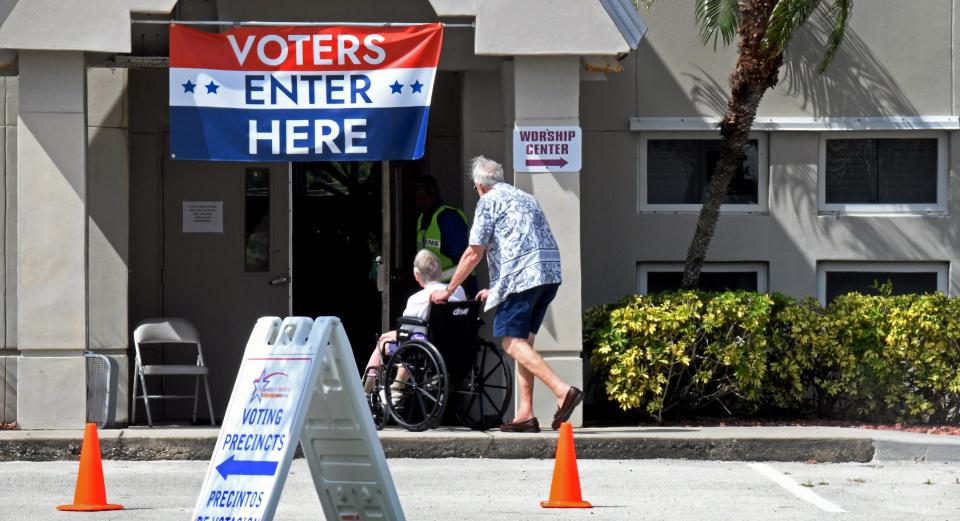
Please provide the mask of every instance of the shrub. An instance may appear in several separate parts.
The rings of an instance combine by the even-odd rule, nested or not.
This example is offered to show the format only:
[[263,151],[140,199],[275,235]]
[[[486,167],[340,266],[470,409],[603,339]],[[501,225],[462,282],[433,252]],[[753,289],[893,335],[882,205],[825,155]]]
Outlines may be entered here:
[[957,313],[960,309],[960,302],[940,294],[889,297],[862,297],[874,301],[885,301],[885,306],[875,302],[872,307],[883,313],[878,329],[883,336],[882,348],[869,350],[864,353],[855,384],[859,394],[855,412],[861,416],[869,417],[878,416],[900,420],[914,421],[955,422],[960,418],[960,327]]
[[856,361],[830,331],[831,321],[817,300],[809,298],[797,302],[778,294],[776,310],[771,321],[769,352],[769,376],[765,382],[764,393],[766,403],[776,408],[801,414],[828,417],[838,407],[839,393],[849,384],[847,380]]
[[766,329],[772,302],[769,296],[745,292],[717,294],[681,292],[628,298],[616,306],[608,306],[589,312],[585,330],[588,344],[594,345],[590,358],[592,366],[606,377],[605,393],[625,410],[643,406],[659,422],[671,409],[695,410],[709,404],[719,404],[729,411],[726,400],[736,396],[744,405],[759,401],[765,367]]
[[624,410],[644,409],[659,422],[666,416],[710,411],[718,406],[729,413],[748,414],[773,408],[793,414],[915,422],[960,422],[960,301],[939,294],[891,296],[889,285],[873,296],[850,294],[839,297],[826,307],[809,298],[797,302],[787,297],[743,292],[708,293],[684,292],[632,297],[587,311],[584,324],[585,345],[596,374],[603,379],[606,395]]

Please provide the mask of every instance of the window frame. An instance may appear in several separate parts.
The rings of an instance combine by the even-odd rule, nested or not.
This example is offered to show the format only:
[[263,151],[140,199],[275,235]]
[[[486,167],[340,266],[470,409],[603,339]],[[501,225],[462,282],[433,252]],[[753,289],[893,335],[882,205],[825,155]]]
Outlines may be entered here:
[[937,290],[948,296],[949,273],[950,261],[933,261],[911,261],[907,262],[885,261],[817,261],[817,293],[819,302],[823,305],[827,305],[826,298],[827,293],[826,280],[828,272],[851,272],[855,273],[874,272],[915,273],[937,273]]
[[[648,194],[647,182],[648,178],[648,141],[653,140],[707,140],[722,141],[715,131],[681,131],[679,132],[641,132],[639,137],[638,194],[637,203],[638,213],[695,213],[701,210],[703,204],[681,204],[677,203],[661,204],[647,202]],[[757,204],[723,204],[720,208],[720,213],[732,213],[736,214],[769,212],[769,141],[767,132],[750,132],[748,140],[757,140],[758,200]]]
[[[818,214],[947,214],[947,201],[949,158],[948,137],[946,132],[917,130],[902,132],[885,131],[881,132],[859,132],[841,131],[820,133],[818,157],[817,191]],[[835,139],[930,139],[937,138],[937,199],[936,203],[826,203],[826,162],[827,140]]]
[[[757,293],[768,293],[769,264],[765,262],[753,261],[709,262],[703,264],[701,272],[755,272],[757,276]],[[637,288],[638,294],[648,295],[648,279],[650,272],[683,272],[685,263],[681,261],[675,262],[637,262]]]

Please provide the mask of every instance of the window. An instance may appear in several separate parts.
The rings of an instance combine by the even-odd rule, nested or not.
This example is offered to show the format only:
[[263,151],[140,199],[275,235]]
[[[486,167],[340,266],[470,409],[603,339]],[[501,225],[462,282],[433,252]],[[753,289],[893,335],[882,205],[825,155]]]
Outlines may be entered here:
[[[640,193],[640,211],[699,211],[705,197],[707,185],[714,172],[720,153],[721,142],[714,133],[687,133],[646,134],[641,138],[640,167],[641,172]],[[764,211],[766,207],[766,157],[764,136],[752,136],[745,148],[745,156],[729,186],[727,196],[721,209],[726,212],[740,212]]]
[[946,211],[945,202],[947,172],[946,139],[942,134],[923,132],[886,134],[886,133],[828,133],[821,138],[820,181],[820,211],[827,212],[941,212]]
[[[708,263],[703,266],[699,283],[698,289],[706,291],[715,291],[740,290],[762,292],[767,292],[767,263]],[[684,265],[681,261],[669,263],[638,263],[638,292],[642,294],[649,294],[680,289]]]
[[858,292],[864,294],[877,294],[876,285],[891,282],[893,294],[930,293],[939,291],[946,293],[948,264],[935,262],[923,263],[855,262],[823,262],[818,264],[818,292],[821,303],[825,304],[830,302],[838,296],[851,292]]
[[245,271],[252,272],[262,272],[269,271],[270,231],[270,173],[268,168],[246,168],[245,173]]

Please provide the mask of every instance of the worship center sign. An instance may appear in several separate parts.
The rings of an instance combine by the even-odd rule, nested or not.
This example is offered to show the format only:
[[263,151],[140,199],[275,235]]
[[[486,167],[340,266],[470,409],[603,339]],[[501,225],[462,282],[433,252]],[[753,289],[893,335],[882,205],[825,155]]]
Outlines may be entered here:
[[416,159],[423,156],[430,102],[442,41],[442,24],[430,24],[399,27],[345,26],[239,27],[217,35],[174,24],[170,29],[170,99],[171,157],[176,159],[242,161],[362,161]]

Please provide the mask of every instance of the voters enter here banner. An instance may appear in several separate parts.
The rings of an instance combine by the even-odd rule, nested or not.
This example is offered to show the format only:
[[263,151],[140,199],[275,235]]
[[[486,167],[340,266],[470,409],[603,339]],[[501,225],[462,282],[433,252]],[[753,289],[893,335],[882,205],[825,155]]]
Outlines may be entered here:
[[430,24],[401,27],[347,26],[301,27],[242,27],[215,35],[179,25],[170,26],[170,152],[173,159],[240,161],[361,161],[415,159],[423,156],[430,102],[442,43],[442,24]]

